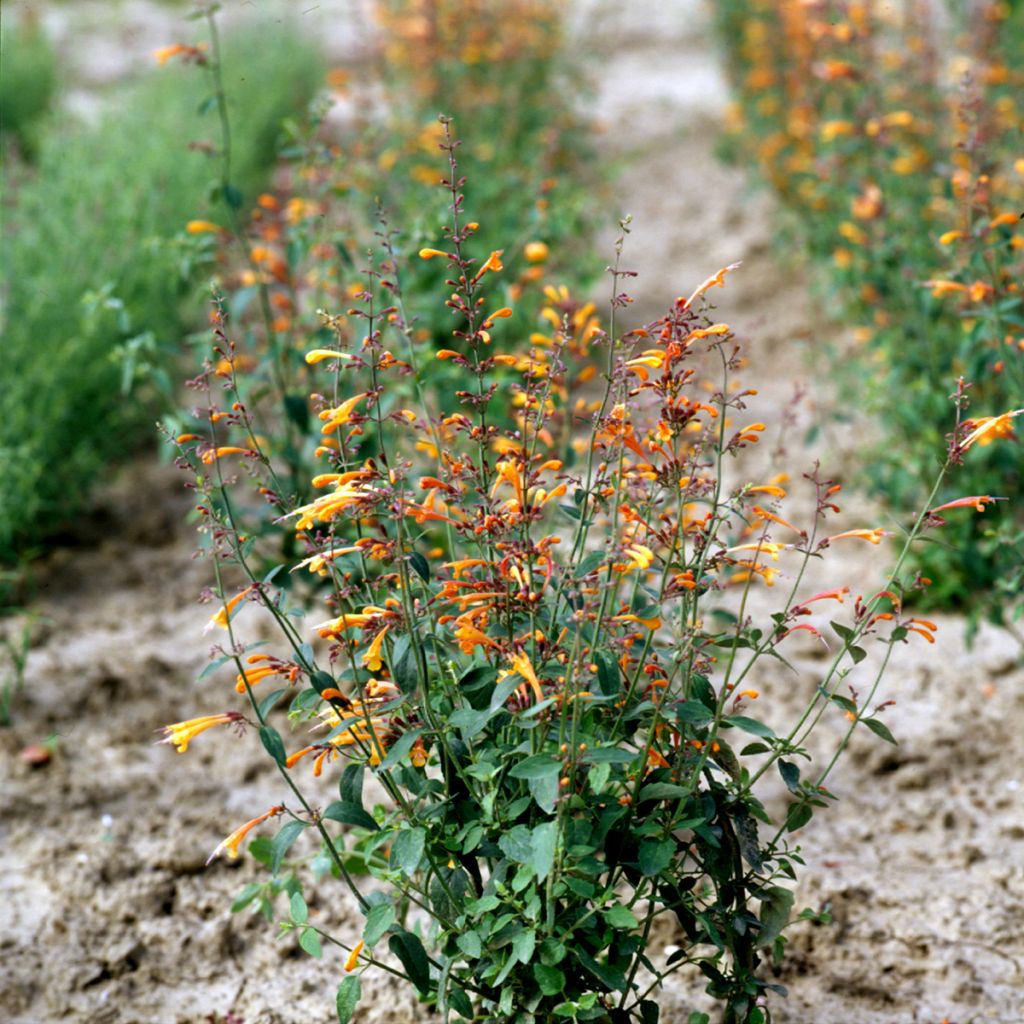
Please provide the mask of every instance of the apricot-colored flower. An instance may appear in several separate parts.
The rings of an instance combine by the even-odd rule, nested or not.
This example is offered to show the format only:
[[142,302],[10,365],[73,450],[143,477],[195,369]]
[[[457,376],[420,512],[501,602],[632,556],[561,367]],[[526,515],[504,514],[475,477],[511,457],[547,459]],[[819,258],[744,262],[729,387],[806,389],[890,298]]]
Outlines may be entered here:
[[431,248],[422,248],[419,252],[420,259],[429,260],[438,257],[446,257],[449,255],[443,251]]
[[504,250],[492,251],[490,255],[474,276],[473,280],[478,281],[488,272],[501,272],[504,268],[501,259]]
[[245,588],[230,599],[212,616],[206,628],[207,631],[216,626],[227,630],[230,617],[236,606],[241,602],[254,590],[253,585]]
[[330,433],[339,427],[351,421],[352,415],[357,404],[367,397],[367,393],[360,393],[344,401],[339,406],[321,411],[319,417],[325,423],[320,432],[325,434]]
[[738,268],[741,264],[736,262],[721,269],[706,279],[686,300],[681,302],[682,309],[689,309],[697,298],[711,287],[715,286],[724,287],[724,278],[726,274]]
[[1024,409],[1017,409],[997,416],[980,418],[969,421],[971,432],[960,445],[961,450],[966,450],[976,443],[984,447],[997,439],[1014,437],[1011,420],[1024,413]]
[[888,535],[888,531],[880,528],[872,529],[856,529],[845,531],[827,538],[822,543],[835,541],[841,539],[861,539],[876,545],[880,543],[882,538]]
[[285,809],[283,805],[275,805],[267,812],[245,823],[225,838],[215,849],[206,861],[207,865],[222,852],[227,852],[229,858],[237,858],[239,846],[247,834],[261,824],[271,818],[284,813]]
[[530,660],[525,652],[521,652],[511,657],[512,671],[521,676],[531,687],[538,702],[543,701],[543,693],[538,678]]
[[930,510],[929,515],[934,515],[943,510],[960,507],[973,507],[979,512],[983,512],[986,504],[992,503],[1006,499],[1005,498],[985,495],[986,496],[969,496],[950,501]]
[[374,638],[370,646],[361,656],[363,664],[369,671],[377,673],[382,668],[382,664],[381,652],[383,643],[390,627],[386,625]]
[[235,446],[221,446],[223,447],[211,448],[201,453],[200,457],[202,462],[206,465],[211,465],[213,462],[226,455],[233,454],[238,454],[252,456],[257,454],[254,450]]
[[190,220],[186,225],[186,232],[189,234],[216,233],[222,230],[220,226],[213,222],[205,220]]
[[166,736],[158,742],[173,744],[179,753],[186,752],[189,742],[198,735],[210,728],[223,724],[229,724],[241,721],[243,716],[236,712],[227,712],[219,714],[203,716],[193,719],[164,726],[162,730]]
[[364,947],[364,943],[361,939],[351,951],[344,964],[344,971],[349,972],[355,969],[358,964],[361,951]]

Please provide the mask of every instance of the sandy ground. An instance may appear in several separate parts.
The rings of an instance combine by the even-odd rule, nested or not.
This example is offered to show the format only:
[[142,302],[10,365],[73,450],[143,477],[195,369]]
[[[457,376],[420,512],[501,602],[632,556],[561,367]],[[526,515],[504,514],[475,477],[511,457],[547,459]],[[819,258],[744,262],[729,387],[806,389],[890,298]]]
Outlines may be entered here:
[[[342,960],[332,952],[314,962],[260,918],[227,912],[228,904],[247,881],[264,877],[249,860],[203,862],[227,830],[279,798],[279,784],[252,742],[196,742],[183,757],[151,741],[164,723],[223,708],[224,679],[196,680],[207,658],[202,628],[209,613],[195,601],[208,578],[184,519],[189,502],[174,471],[140,463],[112,482],[76,544],[57,552],[40,571],[31,656],[13,728],[0,731],[0,1018],[23,1024],[49,1022],[196,1024],[232,1013],[247,1024],[329,1022]],[[902,648],[883,695],[898,702],[885,713],[899,747],[860,736],[830,783],[842,800],[800,836],[807,863],[796,906],[832,907],[832,926],[795,926],[779,976],[791,997],[772,1006],[778,1024],[1005,1024],[1024,1020],[1024,675],[1011,640],[985,629],[970,652],[963,647],[961,621],[944,617],[935,648]],[[626,263],[642,273],[634,290],[640,320],[729,261],[744,260],[726,292],[716,292],[720,315],[750,342],[751,372],[764,385],[754,411],[774,429],[783,421],[795,384],[813,384],[823,371],[814,346],[835,333],[810,305],[801,274],[771,251],[771,203],[712,157],[715,135],[726,96],[698,2],[644,0],[579,18],[603,53],[599,107],[609,154],[630,157],[619,187],[621,209],[635,217]],[[429,1019],[407,991],[370,972],[357,1020],[366,1024],[404,1024]],[[767,676],[758,682],[768,720],[782,721],[815,685],[821,664],[809,646],[797,660],[800,676]],[[805,403],[788,435],[789,461],[841,466],[856,446],[855,428],[832,428],[829,449],[804,450],[799,439],[818,414]],[[838,546],[816,583],[867,588],[871,573],[884,569],[886,552]],[[310,899],[315,920],[342,937],[355,934],[361,918],[336,886],[321,886]],[[682,1024],[693,1007],[707,1007],[698,979],[677,976],[662,995],[662,1021]],[[118,37],[161,43],[146,26],[147,6],[134,3]],[[57,750],[48,764],[30,768],[20,752],[52,735]],[[852,499],[843,527],[874,525],[878,512]]]

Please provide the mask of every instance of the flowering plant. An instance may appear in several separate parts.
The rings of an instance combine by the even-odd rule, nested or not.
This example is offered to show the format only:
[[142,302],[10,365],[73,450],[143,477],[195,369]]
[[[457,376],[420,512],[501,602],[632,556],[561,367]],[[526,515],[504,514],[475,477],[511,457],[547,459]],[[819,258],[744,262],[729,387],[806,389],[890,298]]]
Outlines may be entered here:
[[[836,0],[800,4],[765,0],[725,0],[714,9],[737,97],[727,145],[757,165],[794,217],[789,223],[824,276],[835,312],[855,329],[854,338],[866,351],[848,385],[852,399],[867,403],[900,446],[878,445],[868,483],[902,514],[912,507],[934,473],[934,455],[947,428],[947,397],[959,375],[972,381],[971,406],[982,420],[1024,403],[1024,238],[1020,230],[1024,185],[1019,53],[1024,35],[1024,6],[996,2],[938,5],[909,0],[895,5]],[[918,596],[919,606],[959,606],[973,618],[985,614],[1011,628],[1024,612],[1021,503],[1016,500],[950,528],[942,543],[923,546],[914,562],[936,585]],[[976,456],[962,477],[968,490],[998,478],[1001,492],[1015,499],[1022,491],[1020,462],[1006,446],[994,445]]]
[[[207,428],[177,438],[180,461],[192,471],[220,604],[210,623],[227,635],[212,665],[231,667],[242,706],[166,726],[165,739],[183,752],[196,736],[221,726],[257,732],[289,795],[232,832],[212,853],[235,856],[255,829],[280,820],[275,837],[249,843],[275,881],[243,891],[238,907],[256,901],[272,915],[275,894],[289,892],[287,927],[313,957],[329,942],[347,951],[336,1007],[343,1024],[354,1012],[365,971],[399,973],[447,1019],[657,1021],[657,987],[674,971],[697,968],[728,1022],[765,1023],[776,986],[762,978],[762,964],[782,952],[800,854],[792,839],[833,796],[825,784],[858,726],[892,743],[877,692],[891,652],[899,644],[931,638],[936,625],[902,610],[924,581],[904,571],[909,546],[924,532],[997,500],[986,494],[944,503],[917,515],[893,572],[858,595],[841,583],[809,594],[807,569],[835,544],[880,543],[886,532],[876,527],[829,532],[839,486],[813,471],[814,520],[800,527],[785,510],[786,479],[744,479],[741,457],[766,431],[745,412],[755,392],[734,382],[741,356],[729,326],[710,317],[706,297],[735,267],[723,267],[653,322],[624,331],[619,322],[630,301],[618,242],[606,325],[553,290],[563,308],[523,342],[490,292],[502,262],[477,247],[478,224],[466,217],[454,142],[447,136],[449,223],[418,258],[432,270],[451,320],[450,342],[440,350],[411,345],[394,250],[387,246],[346,313],[329,313],[305,360],[316,376],[316,498],[297,498],[280,479],[281,425],[250,401],[223,304],[216,307],[214,358],[195,382]],[[827,645],[828,658],[795,721],[756,716],[765,661],[783,665],[800,638]],[[307,857],[347,886],[364,921],[359,940],[347,941],[317,922],[298,875],[282,878]],[[257,571],[246,517],[254,499],[267,502],[301,551],[269,572]],[[1010,420],[958,421],[945,463],[953,464]],[[297,574],[316,580],[324,607],[311,624],[281,578]],[[651,948],[652,928],[667,916],[686,937],[666,961]],[[815,762],[807,739],[828,718],[841,726],[829,758]],[[768,811],[762,791],[774,775],[788,794],[779,813]],[[603,389],[594,393],[580,364],[601,352]],[[243,609],[256,604],[273,640],[258,639]],[[864,686],[856,674],[870,640],[881,644]],[[828,626],[816,613],[835,604],[849,613]],[[456,375],[438,389],[434,369]]]

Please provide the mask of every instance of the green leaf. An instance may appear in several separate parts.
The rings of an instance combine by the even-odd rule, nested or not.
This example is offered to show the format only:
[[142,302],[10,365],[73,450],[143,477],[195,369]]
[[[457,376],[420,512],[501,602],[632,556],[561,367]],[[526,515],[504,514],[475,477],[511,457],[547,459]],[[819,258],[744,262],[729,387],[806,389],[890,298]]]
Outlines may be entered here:
[[621,970],[611,965],[601,963],[587,953],[584,949],[580,948],[577,952],[577,956],[583,967],[600,980],[608,990],[626,992],[628,983],[625,976]]
[[792,792],[796,794],[800,779],[800,767],[794,763],[782,759],[778,763],[778,768],[785,785]]
[[276,876],[287,852],[301,833],[307,827],[307,823],[297,820],[291,820],[283,825],[272,841],[271,848],[271,861],[270,866],[272,874]]
[[591,749],[584,754],[583,761],[589,764],[615,763],[622,764],[629,764],[637,758],[637,753],[612,746]]
[[792,832],[801,828],[809,822],[813,815],[813,809],[809,804],[803,803],[794,803],[789,806],[786,817],[786,827],[788,831]]
[[520,864],[527,863],[532,853],[531,834],[529,829],[523,825],[518,825],[503,833],[498,840],[498,845],[502,852],[512,861]]
[[223,188],[223,197],[229,207],[236,210],[242,207],[244,200],[241,190],[231,184],[226,184]]
[[259,730],[259,736],[264,747],[277,764],[281,766],[285,765],[287,758],[284,745],[281,737],[277,730],[270,726],[262,726]]
[[396,920],[396,913],[392,902],[374,904],[367,914],[367,919],[362,938],[368,948],[373,948]]
[[298,924],[306,924],[308,920],[308,908],[301,892],[298,891],[293,893],[290,899],[290,912],[292,921]]
[[669,783],[652,783],[642,787],[639,797],[640,802],[651,800],[680,799],[689,796],[691,791],[684,787]]
[[593,653],[593,659],[598,667],[597,677],[599,690],[605,696],[616,696],[621,690],[621,677],[620,670],[617,660],[611,652],[603,650],[598,650]]
[[619,929],[633,929],[638,926],[638,922],[631,910],[620,904],[618,904],[602,911],[602,916],[607,923],[613,927]]
[[323,817],[343,824],[347,824],[365,828],[371,831],[379,831],[379,826],[373,817],[358,804],[344,801],[333,801],[323,813]]
[[365,765],[358,763],[350,763],[345,766],[339,781],[339,794],[342,802],[355,804],[362,807],[362,789],[365,772]]
[[757,936],[757,946],[762,947],[770,946],[780,934],[788,923],[794,900],[793,892],[783,887],[775,886],[762,891],[759,919],[762,924]]
[[514,937],[512,941],[512,949],[513,955],[521,964],[528,964],[532,961],[536,945],[536,932],[530,928],[521,932]]
[[532,832],[531,843],[531,853],[528,863],[532,867],[539,883],[544,882],[553,866],[558,836],[556,821],[548,821],[535,826]]
[[575,575],[577,579],[581,579],[603,566],[606,560],[606,554],[602,551],[592,551],[583,558],[575,570]]
[[644,840],[640,845],[638,855],[638,864],[642,874],[649,877],[656,876],[666,869],[672,861],[676,850],[676,842],[670,838],[662,840]]
[[258,707],[257,717],[262,720],[267,716],[282,697],[288,692],[288,688],[281,688],[271,693],[262,700]]
[[843,639],[844,643],[850,643],[853,639],[855,635],[855,631],[849,627],[834,621],[830,623],[834,631]]
[[724,719],[723,722],[740,729],[750,734],[765,738],[772,738],[776,735],[773,730],[765,724],[751,718],[744,716],[731,716]]
[[428,994],[430,989],[430,971],[428,958],[421,941],[416,935],[407,931],[401,931],[389,937],[389,949],[401,962],[410,980],[421,994]]
[[876,718],[862,718],[861,723],[885,741],[894,745],[898,745],[897,741],[891,732],[885,724]]
[[555,996],[562,992],[567,982],[564,973],[556,967],[547,966],[542,963],[534,963],[532,969],[534,977],[542,993],[546,996]]
[[311,956],[319,959],[322,955],[322,948],[320,939],[318,934],[312,927],[307,927],[302,930],[299,939],[299,944],[302,949]]
[[470,959],[476,959],[480,957],[482,953],[482,944],[480,936],[476,931],[461,932],[456,938],[456,943],[461,952]]
[[861,663],[867,656],[867,652],[863,648],[856,646],[851,646],[849,649],[849,653],[854,663],[857,664]]
[[561,763],[550,756],[545,754],[538,754],[529,757],[513,766],[508,773],[511,777],[521,779],[540,779],[547,778],[553,775],[557,778],[561,770]]
[[402,692],[408,694],[415,692],[419,684],[419,671],[411,639],[408,635],[402,635],[396,642],[389,663],[393,680]]
[[351,974],[344,979],[339,987],[336,998],[336,1010],[339,1024],[349,1024],[361,994],[361,983],[359,974]]
[[449,1003],[452,1009],[467,1020],[472,1020],[474,1016],[474,1012],[471,1001],[462,989],[454,984],[449,988],[448,999]]
[[409,557],[410,563],[415,571],[425,583],[429,583],[431,578],[429,565],[425,557],[419,552],[413,551]]
[[533,778],[528,781],[528,788],[531,795],[541,810],[548,814],[552,813],[559,794],[559,776],[556,771],[554,774],[541,778]]
[[678,721],[699,726],[709,723],[714,720],[714,712],[699,701],[689,700],[678,704],[675,708],[675,714]]
[[249,907],[260,891],[261,887],[259,883],[248,883],[241,891],[232,903],[230,907],[231,913],[237,913]]
[[389,863],[392,868],[397,868],[410,877],[415,873],[424,853],[426,838],[426,832],[422,827],[400,830],[392,843],[389,859]]

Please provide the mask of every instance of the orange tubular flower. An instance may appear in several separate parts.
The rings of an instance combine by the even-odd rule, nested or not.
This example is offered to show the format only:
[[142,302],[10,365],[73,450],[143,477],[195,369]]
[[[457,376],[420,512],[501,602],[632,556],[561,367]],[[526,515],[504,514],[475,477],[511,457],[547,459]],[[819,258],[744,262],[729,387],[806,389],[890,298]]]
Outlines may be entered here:
[[215,461],[226,455],[233,454],[239,454],[247,456],[254,456],[258,453],[251,449],[234,446],[223,446],[221,447],[208,449],[202,453],[200,457],[203,464],[210,465]]
[[369,648],[361,656],[363,664],[369,671],[377,673],[381,669],[383,664],[381,656],[382,645],[390,627],[386,625],[374,638]]
[[684,310],[689,309],[697,298],[713,286],[724,287],[724,278],[727,273],[736,269],[741,265],[739,261],[721,269],[716,273],[707,278],[685,301],[679,300]]
[[196,736],[210,728],[223,724],[231,724],[242,720],[242,715],[236,712],[226,712],[221,714],[202,716],[194,719],[165,726],[162,730],[166,736],[158,742],[174,744],[179,754],[186,752],[189,742]]
[[231,859],[237,858],[239,846],[247,834],[261,824],[271,818],[284,813],[285,809],[283,805],[275,805],[267,812],[247,822],[230,834],[216,847],[207,860],[206,865],[210,863],[222,852],[226,852]]
[[881,539],[888,535],[888,531],[880,528],[872,529],[857,529],[845,531],[827,538],[822,543],[829,543],[841,539],[861,539],[877,546],[881,541]]
[[206,628],[207,632],[215,626],[225,629],[228,628],[230,617],[236,607],[254,590],[254,586],[248,586],[226,602],[223,605],[211,618]]
[[424,248],[419,251],[419,255],[421,259],[428,260],[438,257],[447,257],[450,255],[443,251],[431,248]]
[[524,679],[531,687],[538,703],[544,699],[543,692],[533,666],[525,652],[520,652],[512,657],[511,662],[513,671]]
[[350,422],[355,406],[367,397],[367,393],[361,393],[348,399],[336,408],[326,409],[319,414],[319,418],[325,422],[320,431],[325,434],[330,433],[339,427]]
[[1024,413],[1024,409],[1018,409],[992,417],[985,417],[969,421],[969,425],[973,428],[971,432],[960,445],[960,450],[965,451],[976,443],[984,447],[997,439],[1014,437],[1011,420]]
[[488,272],[501,272],[504,268],[501,259],[504,250],[492,251],[488,258],[473,277],[473,281],[477,282]]
[[983,512],[986,504],[996,503],[997,501],[1008,500],[1004,497],[989,496],[970,496],[961,498],[945,503],[929,511],[929,515],[934,515],[939,512],[950,508],[967,507],[973,507],[979,512]]
[[353,971],[358,965],[360,954],[364,947],[364,943],[361,939],[351,951],[344,964],[344,969],[347,973]]
[[753,513],[764,520],[770,521],[787,528],[801,535],[805,535],[805,531],[799,528],[778,516],[764,509],[757,505],[752,508]]

